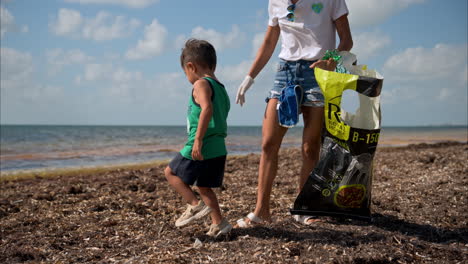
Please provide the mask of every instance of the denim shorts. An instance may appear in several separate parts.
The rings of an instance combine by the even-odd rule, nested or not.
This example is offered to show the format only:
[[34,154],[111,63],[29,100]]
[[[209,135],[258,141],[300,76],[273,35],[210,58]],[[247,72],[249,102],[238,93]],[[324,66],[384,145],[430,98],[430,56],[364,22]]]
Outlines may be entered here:
[[315,78],[314,69],[309,68],[309,66],[316,61],[298,60],[300,61],[290,61],[280,60],[275,78],[273,89],[269,91],[266,101],[267,103],[271,99],[277,99],[281,96],[281,91],[290,84],[300,85],[303,89],[303,100],[301,105],[315,107],[324,107],[324,97]]

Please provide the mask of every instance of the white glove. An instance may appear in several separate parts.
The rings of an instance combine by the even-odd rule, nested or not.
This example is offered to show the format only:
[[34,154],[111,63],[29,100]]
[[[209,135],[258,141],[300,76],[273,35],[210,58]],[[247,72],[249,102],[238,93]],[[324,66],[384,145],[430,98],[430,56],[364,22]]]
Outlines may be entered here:
[[254,82],[254,80],[251,76],[247,75],[239,87],[237,93],[236,99],[236,103],[241,105],[242,107],[245,102],[245,98],[244,96],[247,91]]

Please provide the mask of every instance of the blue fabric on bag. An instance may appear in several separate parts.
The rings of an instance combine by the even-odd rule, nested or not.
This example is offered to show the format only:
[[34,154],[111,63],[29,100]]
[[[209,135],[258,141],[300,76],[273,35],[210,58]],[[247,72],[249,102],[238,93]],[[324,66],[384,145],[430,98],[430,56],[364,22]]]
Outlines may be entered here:
[[295,126],[299,120],[300,108],[303,98],[303,90],[301,85],[290,84],[282,90],[279,99],[277,107],[278,117],[280,126],[286,127],[290,128]]

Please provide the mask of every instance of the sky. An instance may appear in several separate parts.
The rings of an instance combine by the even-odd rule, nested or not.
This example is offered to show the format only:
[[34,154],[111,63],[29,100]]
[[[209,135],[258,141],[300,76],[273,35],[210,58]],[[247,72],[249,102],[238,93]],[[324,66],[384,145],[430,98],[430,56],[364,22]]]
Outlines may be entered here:
[[[231,109],[228,121],[230,125],[261,125],[265,106],[264,98],[273,84],[279,46],[246,95],[246,104],[242,107],[235,104],[236,91],[247,73],[264,36],[268,21],[267,1],[238,0],[234,1],[110,0],[0,0],[1,37],[0,124],[124,125],[185,125],[187,107],[191,88],[180,66],[179,55],[185,40],[191,37],[205,39],[211,42],[217,51],[218,61],[216,76],[225,86],[231,99]],[[432,0],[347,0],[350,25],[354,43],[352,51],[358,57],[358,62],[378,71],[384,77],[381,105],[383,126],[459,125],[467,125],[467,47],[467,0],[438,1]],[[352,96],[344,99],[343,107],[352,113],[354,106]]]

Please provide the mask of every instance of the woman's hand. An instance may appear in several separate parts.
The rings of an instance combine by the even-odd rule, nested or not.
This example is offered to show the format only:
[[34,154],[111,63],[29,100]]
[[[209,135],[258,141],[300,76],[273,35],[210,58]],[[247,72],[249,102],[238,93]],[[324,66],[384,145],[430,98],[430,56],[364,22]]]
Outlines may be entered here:
[[327,60],[319,60],[314,63],[309,67],[311,68],[315,68],[315,67],[330,71],[334,71],[336,67],[337,64],[336,61],[331,58]]
[[245,94],[254,82],[253,78],[251,76],[247,75],[239,87],[237,92],[236,99],[236,103],[241,105],[242,106],[245,102]]

